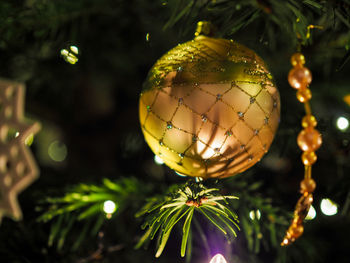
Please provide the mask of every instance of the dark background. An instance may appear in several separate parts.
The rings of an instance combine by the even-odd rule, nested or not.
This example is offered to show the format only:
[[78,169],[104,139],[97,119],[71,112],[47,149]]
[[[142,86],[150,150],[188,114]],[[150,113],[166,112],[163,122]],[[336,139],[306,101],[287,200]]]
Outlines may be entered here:
[[[188,4],[183,1],[113,1],[109,0],[45,1],[1,1],[0,6],[0,77],[26,82],[26,117],[42,123],[42,130],[35,138],[31,147],[40,168],[40,178],[20,195],[19,199],[24,215],[23,221],[17,222],[4,218],[0,230],[0,262],[78,262],[92,253],[97,245],[97,237],[90,237],[77,252],[69,252],[69,245],[60,251],[46,245],[51,225],[35,222],[39,214],[35,209],[39,201],[48,195],[64,195],[67,186],[83,182],[99,184],[104,177],[114,180],[123,177],[135,177],[146,185],[153,187],[153,194],[159,193],[173,183],[185,182],[168,168],[154,164],[153,155],[143,139],[138,120],[138,97],[148,70],[160,56],[179,43],[192,39],[198,19],[210,19],[216,25],[218,36],[233,39],[256,51],[266,62],[274,76],[281,95],[281,123],[270,151],[258,165],[234,179],[223,179],[223,187],[233,192],[235,188],[235,180],[244,180],[250,184],[262,180],[262,186],[256,194],[272,199],[272,204],[285,212],[291,212],[299,195],[297,191],[304,172],[296,140],[304,110],[295,97],[295,91],[288,85],[287,74],[291,66],[289,60],[297,45],[296,32],[289,22],[294,23],[297,16],[288,11],[288,4],[294,4],[310,23],[325,25],[323,30],[315,29],[303,50],[309,67],[313,74],[313,81],[310,87],[313,93],[312,105],[324,143],[317,153],[319,157],[312,174],[317,182],[314,205],[317,211],[317,218],[306,225],[305,235],[292,247],[287,249],[261,249],[258,254],[249,251],[242,230],[233,246],[228,246],[224,239],[212,237],[211,245],[213,250],[217,247],[232,252],[232,262],[348,262],[350,228],[348,207],[350,199],[349,188],[349,131],[341,132],[334,126],[338,116],[350,116],[349,106],[342,100],[350,91],[350,64],[346,62],[350,42],[349,1],[320,1],[322,8],[318,9],[299,1],[285,1],[284,5],[278,1],[220,1],[211,9],[202,1],[196,1],[191,10],[174,22],[174,13],[179,14]],[[155,261],[153,245],[147,250],[133,250],[133,243],[140,234],[141,221],[133,218],[134,208],[103,224],[106,231],[105,246],[120,244],[120,249],[105,255],[99,262],[184,262],[179,256],[179,242],[176,236],[170,241],[161,259]],[[54,162],[46,152],[49,146],[55,139],[67,146],[67,156],[63,162]],[[323,216],[318,205],[325,196],[339,204],[339,213],[332,217]],[[60,50],[75,44],[79,49],[79,62],[73,66],[60,57]],[[201,241],[196,239],[192,262],[207,262]],[[335,15],[336,9],[344,15],[345,22]],[[254,21],[250,10],[259,10]],[[72,233],[79,232],[79,225]]]

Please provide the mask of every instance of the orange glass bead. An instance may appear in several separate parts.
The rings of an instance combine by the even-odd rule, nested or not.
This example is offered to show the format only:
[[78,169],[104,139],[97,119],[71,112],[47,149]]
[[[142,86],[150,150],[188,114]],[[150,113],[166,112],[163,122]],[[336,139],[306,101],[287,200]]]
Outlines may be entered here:
[[315,117],[316,116],[311,115],[307,115],[303,117],[302,122],[302,126],[303,128],[312,127],[316,127],[317,123],[317,121]]
[[303,234],[304,230],[304,229],[303,225],[294,225],[294,223],[291,227],[290,231],[291,233],[292,238],[296,238],[295,239],[299,237]]
[[291,243],[295,241],[291,240],[291,238],[288,238],[287,234],[286,236],[283,240],[280,245],[283,247],[283,246],[287,246],[291,244]]
[[305,64],[305,58],[303,54],[299,53],[296,53],[291,56],[291,64],[294,66],[301,66]]
[[304,192],[310,193],[314,192],[314,191],[316,188],[316,182],[311,178],[305,178],[305,179],[301,181],[300,185],[300,189],[301,193],[306,193]]
[[289,83],[293,88],[297,89],[301,89],[305,88],[311,83],[312,79],[312,75],[309,69],[305,67],[299,66],[295,66],[297,67],[292,68],[289,73],[288,78]]
[[311,205],[313,202],[313,197],[311,193],[304,193],[299,199],[296,206],[294,211],[294,215],[295,217],[298,216],[302,222],[304,220],[308,213]]
[[308,101],[312,98],[312,94],[310,89],[308,88],[304,88],[306,89],[302,89],[298,90],[297,94],[296,95],[298,100],[302,103],[304,103]]
[[313,164],[317,161],[317,154],[316,156],[315,152],[311,151],[312,152],[304,152],[301,157],[302,161],[304,165],[309,166]]
[[302,151],[309,152],[313,152],[317,150],[321,145],[322,143],[322,139],[321,134],[315,129],[310,127],[305,129],[300,132],[297,138],[297,142]]
[[302,223],[304,219],[302,218],[298,215],[294,215],[292,223],[292,225],[298,225],[302,224]]

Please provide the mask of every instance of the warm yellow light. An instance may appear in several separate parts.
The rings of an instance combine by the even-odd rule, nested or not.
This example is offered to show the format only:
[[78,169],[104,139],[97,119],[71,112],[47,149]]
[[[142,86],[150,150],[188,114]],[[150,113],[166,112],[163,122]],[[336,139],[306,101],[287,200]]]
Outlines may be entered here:
[[227,262],[223,256],[224,255],[218,254],[216,254],[211,260],[209,263],[227,263]]
[[157,155],[155,155],[154,158],[155,163],[159,165],[165,164],[164,163],[164,162],[161,157],[160,157]]
[[63,56],[68,56],[69,53],[68,50],[64,49],[61,49],[60,54]]
[[[34,140],[34,134],[30,134],[25,140],[25,144],[28,146],[31,146]],[[19,136],[19,132],[17,136],[17,134],[16,132],[15,137]]]
[[65,49],[61,49],[60,53],[66,62],[71,63],[69,64],[74,64],[78,62],[78,57],[79,51],[77,46],[71,46],[70,45],[69,50]]
[[320,206],[322,213],[328,216],[331,216],[337,214],[338,210],[338,206],[331,200],[327,198],[326,199],[322,199]]
[[338,118],[336,122],[337,128],[342,131],[345,131],[349,126],[349,120],[346,118],[342,116]]
[[316,212],[315,208],[311,205],[308,213],[305,219],[306,220],[313,220],[316,216]]
[[70,46],[70,50],[77,55],[79,54],[79,51],[77,46]]
[[53,160],[57,162],[61,162],[66,158],[67,154],[67,148],[65,144],[61,142],[56,140],[49,145],[48,152],[49,157]]
[[251,220],[256,220],[254,219],[260,220],[261,216],[261,213],[259,209],[255,210],[251,210],[249,214],[249,216]]
[[107,214],[113,214],[116,210],[116,206],[115,202],[111,201],[112,200],[108,200],[104,202],[103,207],[103,211]]
[[350,94],[347,95],[343,97],[345,98],[343,98],[346,103],[350,106]]

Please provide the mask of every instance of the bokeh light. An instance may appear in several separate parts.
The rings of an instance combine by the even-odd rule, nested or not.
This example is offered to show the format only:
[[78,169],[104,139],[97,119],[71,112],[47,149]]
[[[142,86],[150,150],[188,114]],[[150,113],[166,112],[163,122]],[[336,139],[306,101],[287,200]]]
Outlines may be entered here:
[[113,214],[116,210],[117,207],[116,206],[115,202],[111,201],[112,200],[108,200],[104,202],[103,207],[103,211],[107,214]]
[[328,216],[331,216],[337,214],[338,210],[338,206],[331,200],[327,198],[323,199],[322,200],[320,206],[322,213]]
[[73,65],[77,63],[78,62],[78,58],[79,50],[77,46],[72,45],[72,46],[69,47],[69,51],[68,49],[61,49],[60,52],[61,56],[63,57],[65,61]]
[[315,208],[311,205],[307,215],[305,219],[306,220],[313,220],[316,216],[316,212]]
[[56,140],[49,145],[48,150],[48,154],[51,159],[57,162],[61,162],[64,161],[67,155],[67,148],[65,144],[61,142]]
[[227,262],[223,255],[219,254],[216,254],[211,260],[209,263],[227,263]]
[[251,210],[249,214],[249,216],[251,220],[256,220],[254,219],[260,220],[261,216],[261,213],[259,209],[255,210]]
[[350,94],[348,94],[343,97],[345,98],[343,98],[345,103],[348,103],[346,104],[350,106]]
[[[28,146],[31,146],[33,144],[34,138],[34,134],[30,134],[25,140],[25,144]],[[15,136],[17,137],[19,136],[19,132],[17,136],[17,132]]]
[[336,125],[339,130],[344,131],[347,129],[348,129],[349,125],[349,120],[346,118],[342,116],[338,118],[336,122]]

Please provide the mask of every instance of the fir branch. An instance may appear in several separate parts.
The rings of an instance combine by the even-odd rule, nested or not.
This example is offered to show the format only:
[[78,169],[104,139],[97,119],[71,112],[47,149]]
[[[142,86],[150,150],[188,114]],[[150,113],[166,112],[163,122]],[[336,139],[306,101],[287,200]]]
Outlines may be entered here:
[[[277,202],[268,197],[261,196],[262,187],[264,187],[262,181],[256,181],[249,183],[253,176],[249,172],[242,176],[237,176],[230,179],[226,180],[225,185],[226,187],[233,188],[239,197],[240,202],[233,202],[232,205],[235,210],[239,213],[241,223],[244,235],[247,241],[249,251],[255,254],[259,253],[262,244],[261,240],[264,236],[264,244],[266,251],[272,248],[277,249],[281,248],[276,240],[284,235],[284,229],[288,224],[289,220],[292,215],[291,213],[283,212],[283,210],[276,205]],[[225,212],[227,213],[231,210]]]
[[51,229],[48,242],[48,246],[53,246],[57,241],[57,249],[61,250],[72,227],[75,223],[82,222],[84,223],[83,229],[76,239],[72,249],[77,249],[86,236],[88,229],[91,229],[90,234],[96,236],[106,218],[110,219],[114,213],[107,214],[103,210],[104,201],[114,201],[117,210],[117,214],[125,209],[136,194],[141,198],[141,186],[135,178],[124,178],[114,182],[104,177],[102,186],[94,185],[80,184],[68,189],[66,193],[63,197],[49,197],[39,203],[36,211],[45,211],[36,219],[40,223],[46,223],[51,221]]
[[[135,217],[146,216],[145,222],[142,228],[148,228],[134,248],[137,249],[154,238],[158,232],[158,238],[157,251],[155,256],[159,257],[162,253],[170,236],[172,229],[185,217],[182,228],[181,256],[184,257],[188,251],[192,251],[187,247],[191,246],[189,239],[192,225],[192,219],[196,216],[195,212],[203,215],[231,241],[236,235],[235,228],[239,230],[237,217],[230,209],[226,199],[238,199],[234,196],[221,196],[216,188],[206,188],[203,184],[194,182],[190,180],[184,185],[180,185],[176,191],[168,193],[168,195],[162,197],[158,197],[158,202],[153,198],[149,200]],[[225,201],[224,205],[219,201]]]

